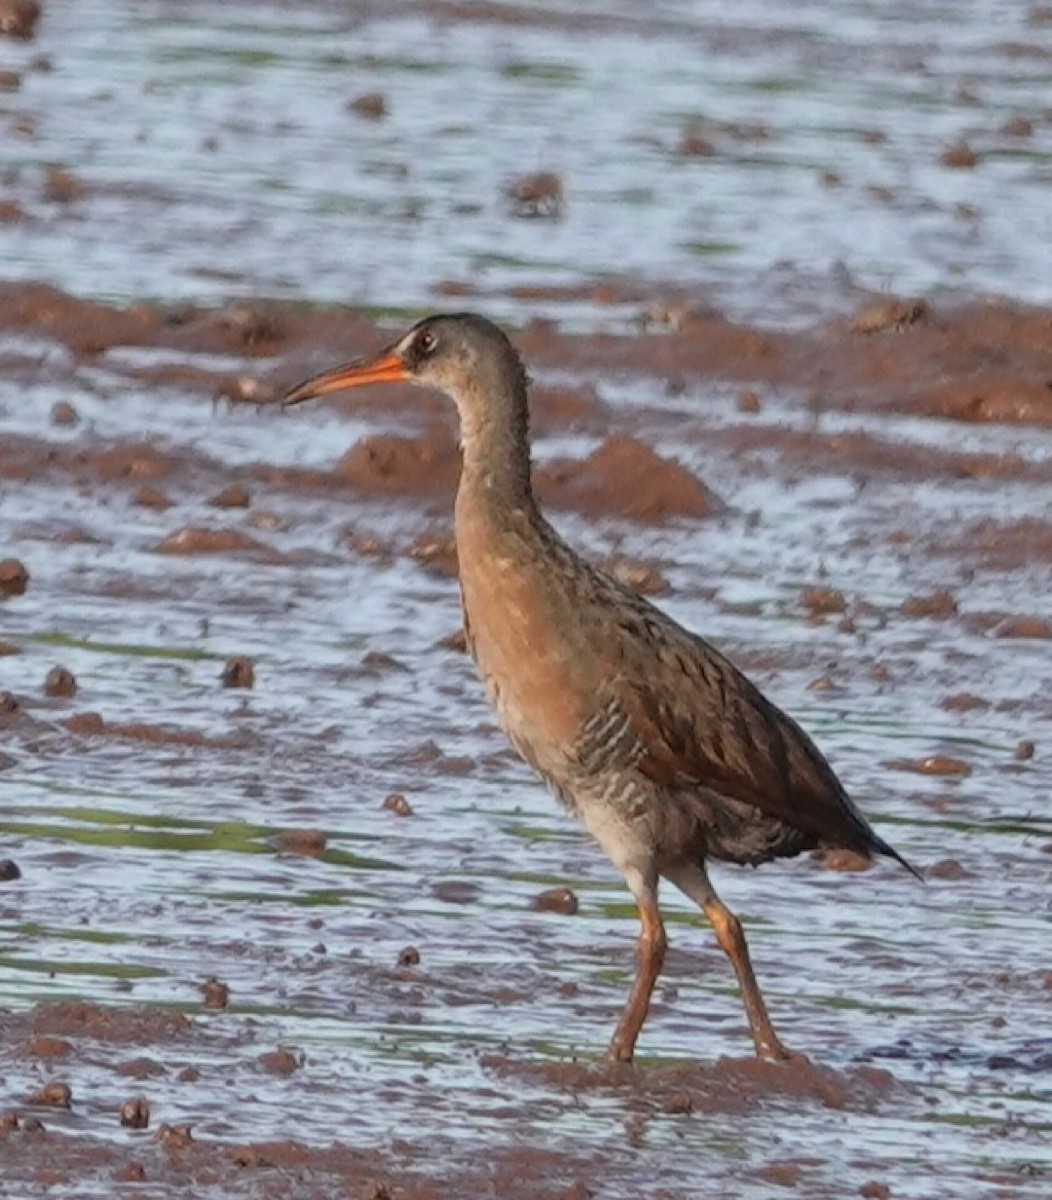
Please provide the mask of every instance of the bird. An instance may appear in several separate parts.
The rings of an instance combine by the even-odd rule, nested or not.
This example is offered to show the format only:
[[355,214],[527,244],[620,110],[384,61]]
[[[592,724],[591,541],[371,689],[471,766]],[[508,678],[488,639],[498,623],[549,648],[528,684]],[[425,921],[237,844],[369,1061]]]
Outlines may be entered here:
[[754,973],[742,924],[716,893],[709,875],[709,862],[757,865],[815,848],[845,848],[865,857],[888,856],[919,877],[913,867],[872,829],[808,734],[765,696],[724,654],[639,594],[574,551],[541,512],[532,487],[527,372],[513,344],[498,326],[474,312],[428,315],[377,356],[344,363],[296,385],[281,400],[286,407],[350,388],[406,381],[437,390],[453,400],[459,415],[462,462],[454,512],[465,640],[500,724],[516,751],[542,778],[618,869],[634,899],[640,920],[634,980],[607,1052],[615,1062],[632,1062],[666,953],[667,939],[659,903],[659,884],[665,879],[700,907],[735,972],[757,1057],[774,1061],[796,1057],[776,1034]]

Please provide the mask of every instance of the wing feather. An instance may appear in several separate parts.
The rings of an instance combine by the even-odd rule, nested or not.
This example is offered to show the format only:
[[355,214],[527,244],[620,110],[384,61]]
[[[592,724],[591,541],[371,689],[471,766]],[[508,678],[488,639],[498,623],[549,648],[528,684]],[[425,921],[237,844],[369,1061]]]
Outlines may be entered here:
[[822,840],[862,850],[879,848],[882,844],[850,800],[828,762],[800,726],[772,703],[719,651],[671,621],[633,617],[621,621],[621,672],[615,685],[618,704],[629,715],[640,751],[635,768],[660,785],[678,790],[697,785],[752,806]]

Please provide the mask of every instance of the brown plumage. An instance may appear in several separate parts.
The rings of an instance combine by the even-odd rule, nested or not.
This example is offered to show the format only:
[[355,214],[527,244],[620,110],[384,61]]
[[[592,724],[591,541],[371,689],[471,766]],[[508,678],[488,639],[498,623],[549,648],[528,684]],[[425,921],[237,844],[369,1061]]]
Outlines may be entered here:
[[871,829],[809,737],[714,648],[607,574],[579,558],[541,515],[531,490],[526,374],[514,348],[499,329],[479,315],[459,314],[422,320],[379,358],[343,366],[303,383],[286,396],[286,405],[352,386],[404,379],[439,388],[453,398],[460,414],[463,468],[456,504],[456,533],[467,642],[502,725],[521,756],[540,773],[618,867],[637,901],[641,921],[636,980],[610,1046],[614,1059],[631,1060],[667,944],[657,899],[659,879],[667,878],[701,906],[735,969],[758,1054],[786,1058],[756,983],[741,926],[713,890],[704,865],[709,858],[754,865],[816,847],[837,847],[904,860]]

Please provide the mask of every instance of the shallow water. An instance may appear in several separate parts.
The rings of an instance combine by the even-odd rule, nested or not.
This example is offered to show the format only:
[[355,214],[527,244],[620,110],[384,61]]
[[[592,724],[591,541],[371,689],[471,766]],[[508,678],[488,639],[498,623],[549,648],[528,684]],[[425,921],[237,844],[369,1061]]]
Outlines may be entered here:
[[[509,1084],[480,1061],[490,1051],[524,1064],[599,1053],[625,993],[636,925],[628,898],[610,869],[505,748],[465,657],[439,644],[458,625],[455,585],[400,557],[386,563],[347,552],[340,528],[389,531],[414,522],[413,511],[334,493],[264,488],[248,513],[222,516],[289,557],[281,562],[157,554],[160,538],[185,523],[216,523],[199,484],[171,488],[177,507],[158,514],[108,490],[41,477],[3,495],[4,529],[33,572],[29,592],[2,603],[0,635],[24,651],[0,661],[3,684],[25,700],[27,715],[5,735],[3,841],[24,877],[3,887],[0,1003],[19,1007],[57,996],[154,1003],[192,1014],[207,1037],[184,1053],[207,1080],[233,1079],[239,1100],[165,1076],[148,1081],[155,1113],[194,1121],[201,1137],[283,1137],[295,1110],[297,1139],[386,1142],[396,1130],[485,1148],[530,1129],[548,1145],[611,1154],[610,1195],[635,1195],[658,1159],[675,1152],[667,1185],[689,1186],[698,1153],[715,1181],[808,1147],[818,1156],[804,1176],[814,1195],[877,1175],[906,1197],[966,1193],[979,1176],[1048,1170],[1047,902],[1052,826],[1040,798],[1048,791],[1048,642],[997,640],[960,622],[903,618],[896,609],[906,596],[950,586],[963,612],[1035,606],[1027,577],[970,573],[960,553],[909,555],[889,536],[909,515],[922,533],[1010,508],[1015,517],[1048,513],[1050,488],[941,480],[859,489],[839,467],[799,480],[711,449],[729,414],[684,396],[691,430],[644,380],[610,402],[638,409],[637,433],[696,467],[737,506],[725,519],[654,527],[558,518],[577,543],[659,559],[674,588],[665,606],[729,650],[816,735],[883,834],[919,866],[954,860],[959,866],[922,886],[886,863],[861,876],[831,874],[810,861],[718,876],[727,901],[744,916],[769,1000],[786,1041],[838,1070],[871,1061],[916,1088],[870,1111],[777,1105],[697,1119],[649,1114],[635,1152],[617,1149],[633,1114],[616,1091],[573,1094],[528,1074]],[[668,896],[673,952],[641,1048],[648,1066],[745,1053],[744,1023],[726,964],[683,900]],[[253,462],[325,462],[314,421],[241,408],[219,413],[189,397],[158,416],[157,443],[207,453],[226,469]],[[100,403],[105,360],[72,399],[110,436],[145,419],[143,396],[111,386]],[[114,1092],[106,1061],[77,1070],[73,1127],[122,1137],[96,1098]],[[798,598],[824,569],[858,615],[854,632],[809,622]],[[900,440],[964,445],[972,434],[950,424],[852,415],[851,423]],[[60,721],[87,709],[111,724],[150,722],[210,743],[70,733]],[[306,1062],[288,1081],[255,1076],[236,1047],[249,1035],[253,1046],[291,1046]],[[5,418],[23,436],[49,437],[50,390],[28,390]],[[969,776],[925,778],[888,765],[940,752],[965,761]],[[531,896],[556,884],[574,888],[582,908],[572,919],[529,911]],[[323,830],[328,846],[319,859],[277,853],[273,839],[287,829]],[[221,661],[238,652],[256,660],[258,685],[249,693],[219,688]],[[40,681],[57,660],[81,681],[75,701],[39,700]],[[774,431],[805,420],[802,401],[785,392],[757,417]],[[199,984],[213,974],[231,985],[230,1008],[202,1014]],[[324,417],[329,448],[357,437],[358,419]],[[939,701],[958,691],[979,691],[990,708],[946,712]],[[7,1074],[12,1095],[30,1090],[40,1066],[17,1060]],[[416,815],[401,819],[380,806],[388,791],[405,791]],[[562,437],[539,443],[539,459],[591,442]],[[1027,431],[1029,455],[1052,455],[1052,435]],[[280,514],[288,529],[252,526],[258,507]],[[404,946],[420,948],[420,967],[396,970]],[[1023,737],[1040,746],[1032,762],[1012,758]]]
[[[25,715],[0,733],[1,848],[23,877],[0,886],[0,1008],[65,998],[154,1004],[193,1015],[196,1035],[146,1084],[157,1121],[192,1120],[200,1138],[428,1143],[438,1160],[530,1143],[601,1161],[605,1197],[671,1192],[782,1195],[758,1167],[800,1157],[806,1194],[840,1196],[877,1177],[897,1196],[1040,1195],[1051,1171],[1049,1087],[1050,642],[996,638],[968,614],[1048,612],[1048,562],[993,572],[950,534],[976,521],[1048,517],[1052,486],[993,478],[864,476],[833,453],[820,471],[788,461],[777,440],[783,431],[866,432],[905,446],[1052,462],[1052,432],[815,408],[802,389],[772,388],[751,423],[771,444],[735,454],[736,388],[705,381],[670,399],[659,377],[535,371],[542,381],[597,385],[615,420],[695,469],[734,506],[722,519],[651,526],[555,514],[575,545],[658,561],[672,588],[662,605],[727,650],[816,736],[882,834],[918,866],[944,865],[923,887],[886,862],[864,875],[833,874],[809,859],[752,872],[718,871],[718,886],[747,924],[758,973],[785,1041],[839,1071],[885,1065],[902,1087],[872,1106],[785,1102],[695,1116],[660,1112],[616,1088],[569,1089],[531,1068],[599,1056],[627,990],[636,920],[615,874],[504,746],[466,658],[440,643],[459,626],[455,584],[405,557],[354,553],[346,529],[396,542],[443,520],[416,506],[291,485],[257,484],[247,513],[207,508],[224,475],[258,464],[327,468],[361,433],[394,424],[383,415],[217,411],[191,389],[135,386],[130,371],[161,362],[264,373],[277,361],[124,346],[69,367],[51,339],[4,332],[0,353],[41,364],[34,380],[0,397],[3,433],[72,446],[138,438],[189,456],[163,513],[132,504],[130,491],[47,470],[0,489],[3,548],[30,566],[29,592],[0,602],[0,636],[22,651],[0,659],[0,686],[21,698]],[[715,289],[758,323],[791,323],[840,310],[858,285],[906,290],[992,290],[1047,301],[1052,241],[1048,204],[1047,25],[1027,25],[1020,5],[798,6],[780,29],[755,5],[728,22],[720,4],[661,4],[641,29],[633,6],[561,7],[565,21],[457,20],[441,7],[392,9],[53,4],[35,45],[0,49],[11,61],[46,52],[55,70],[29,73],[0,118],[34,113],[37,137],[0,139],[4,188],[31,220],[0,227],[3,273],[124,300],[276,296],[397,308],[430,305],[442,279],[470,280],[498,316],[552,311],[569,326],[627,323],[629,307],[509,293],[514,283],[572,284],[613,273]],[[747,1035],[727,964],[683,899],[667,896],[673,950],[640,1050],[651,1070],[747,1052]],[[130,1087],[104,1049],[64,1068],[15,1054],[3,1067],[9,1100],[64,1070],[76,1100],[61,1129],[126,1140],[110,1111]],[[558,223],[509,218],[499,193],[511,174],[544,167],[564,175],[568,212]],[[158,554],[161,539],[188,523],[247,531],[283,557]],[[700,117],[765,125],[766,137],[716,130],[717,157],[687,160],[672,152],[686,124]],[[855,628],[809,619],[800,590],[823,582],[844,591]],[[904,598],[951,589],[963,617],[939,621],[901,615]],[[65,164],[88,190],[68,206],[42,200],[42,167]],[[530,911],[531,897],[548,886],[572,886],[582,906],[573,918]],[[218,673],[233,653],[254,658],[258,682],[251,692],[222,690]],[[370,125],[343,110],[347,98],[377,88],[389,98],[390,117]],[[972,172],[940,167],[938,153],[964,133],[986,152]],[[320,859],[279,853],[274,838],[300,828],[326,834]],[[574,429],[540,439],[537,458],[586,453],[596,438]],[[941,753],[963,760],[970,774],[927,777],[892,765]],[[287,1080],[257,1070],[256,1054],[282,1044],[305,1058]],[[41,681],[57,661],[78,676],[75,700],[43,700]],[[1015,114],[1035,117],[1035,134],[1010,150],[995,130]],[[199,984],[214,974],[231,986],[228,1009],[204,1012]],[[72,732],[63,721],[86,710],[102,714],[110,733]],[[48,415],[56,399],[74,402],[83,424],[57,429]],[[388,792],[404,791],[416,812],[402,819],[381,807]],[[966,691],[988,703],[962,712],[942,702]],[[419,967],[396,967],[405,946],[420,949]],[[1033,760],[1013,757],[1022,738],[1038,744]],[[194,1088],[176,1078],[185,1064],[202,1071]]]
[[[503,295],[509,283],[565,284],[614,273],[719,288],[722,302],[764,319],[805,319],[843,303],[855,286],[910,292],[958,289],[1047,301],[1052,270],[1052,216],[1046,201],[1052,153],[1048,84],[1052,31],[1026,5],[978,3],[799,4],[776,18],[765,4],[661,3],[640,16],[635,5],[487,6],[422,5],[123,3],[72,2],[49,7],[36,44],[0,44],[0,54],[15,66],[45,52],[54,70],[26,72],[20,92],[2,99],[0,161],[7,197],[21,204],[30,220],[0,225],[0,255],[7,277],[47,278],[78,294],[199,299],[265,295],[386,307],[431,305],[440,280],[465,280],[488,294],[486,308],[511,317],[525,311]],[[521,220],[510,215],[502,191],[511,179],[536,171],[556,171],[566,192],[564,220]],[[70,168],[85,192],[69,204],[47,199],[43,176],[46,163]],[[346,111],[350,99],[382,92],[389,115],[373,122]],[[948,168],[939,156],[962,140],[979,156],[974,169]],[[687,130],[707,139],[714,152],[700,157],[678,153]],[[599,315],[585,303],[560,314],[589,322]],[[1030,133],[1004,132],[1017,117],[1030,122]]]

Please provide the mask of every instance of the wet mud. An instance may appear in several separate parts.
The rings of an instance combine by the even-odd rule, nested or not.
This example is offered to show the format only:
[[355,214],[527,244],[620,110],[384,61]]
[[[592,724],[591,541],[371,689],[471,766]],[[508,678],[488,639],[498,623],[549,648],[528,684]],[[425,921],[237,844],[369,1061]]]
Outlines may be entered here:
[[[386,1188],[391,1196],[695,1194],[699,1154],[714,1192],[941,1195],[949,1160],[957,1188],[995,1185],[1022,1197],[1045,1171],[1047,937],[1033,906],[1052,872],[1052,829],[1035,799],[1050,782],[1044,744],[1052,716],[1046,658],[1052,444],[1029,408],[989,414],[976,441],[976,413],[935,412],[922,397],[937,373],[943,389],[975,387],[994,342],[1034,383],[1052,375],[1051,317],[1036,309],[933,304],[928,321],[865,335],[845,321],[775,334],[708,313],[703,326],[613,334],[530,328],[516,335],[538,379],[537,474],[543,502],[570,538],[719,643],[814,731],[882,833],[928,874],[928,885],[831,855],[720,880],[753,933],[754,953],[786,1039],[808,1057],[774,1066],[743,1059],[744,1024],[725,961],[687,907],[671,902],[672,952],[634,1071],[600,1060],[630,976],[635,921],[617,879],[503,745],[459,644],[450,508],[459,463],[452,418],[428,393],[397,390],[390,407],[357,395],[299,411],[215,401],[233,367],[269,396],[319,363],[380,346],[393,326],[354,314],[269,307],[266,356],[218,311],[171,323],[155,305],[129,312],[34,285],[0,286],[4,336],[52,345],[3,404],[4,640],[4,879],[4,1156],[16,1186],[73,1193],[85,1182],[284,1196]],[[168,356],[169,380],[141,379],[149,354]],[[80,414],[75,425],[52,420],[57,392]],[[166,505],[143,503],[143,487],[163,489]]]
[[[541,1146],[509,1148],[488,1154],[486,1164],[459,1161],[454,1149],[394,1128],[388,1148],[363,1149],[344,1137],[325,1146],[310,1146],[292,1137],[243,1142],[202,1137],[190,1120],[154,1124],[150,1095],[192,1107],[195,1095],[213,1093],[221,1070],[224,1086],[214,1116],[232,1127],[250,1119],[250,1091],[269,1075],[282,1079],[290,1131],[329,1098],[309,1082],[312,1056],[283,1048],[267,1049],[251,1028],[210,1028],[207,1021],[152,1008],[60,1001],[0,1019],[8,1059],[57,1076],[7,1109],[0,1121],[8,1184],[52,1190],[138,1181],[153,1187],[213,1188],[232,1196],[270,1194],[294,1197],[345,1192],[371,1196],[379,1186],[408,1197],[468,1195],[489,1187],[514,1197],[600,1195],[611,1175],[609,1161]],[[772,1118],[797,1106],[878,1114],[910,1095],[886,1070],[863,1066],[840,1071],[802,1061],[777,1066],[749,1060],[723,1060],[712,1065],[655,1066],[643,1072],[621,1065],[540,1064],[489,1052],[478,1057],[479,1095],[504,1101],[489,1114],[505,1130],[531,1122],[545,1106],[544,1093],[581,1104],[590,1095],[623,1110],[630,1147],[673,1133],[677,1125],[762,1110]],[[79,1094],[63,1079],[91,1078],[90,1094]],[[805,1177],[814,1178],[824,1160],[810,1156]],[[420,956],[402,953],[400,965],[417,965]],[[757,1178],[777,1167],[774,1162],[756,1171]],[[119,1136],[121,1128],[138,1131],[141,1136]]]
[[[734,21],[701,5],[394,4],[109,6],[45,3],[25,34],[0,40],[0,1194],[69,1196],[681,1198],[1045,1196],[1052,1173],[1049,886],[1052,881],[1052,311],[1049,307],[1047,13],[1023,5],[1000,32],[979,8],[800,9],[791,21],[748,5]],[[927,879],[847,854],[818,854],[754,871],[716,870],[717,887],[743,920],[776,1027],[799,1059],[755,1063],[729,965],[683,898],[665,896],[671,947],[633,1070],[602,1058],[630,982],[637,921],[624,885],[504,743],[464,651],[450,513],[460,463],[453,415],[442,398],[406,387],[348,394],[285,413],[275,401],[297,379],[386,343],[430,307],[478,309],[505,321],[532,372],[536,485],[546,512],[573,544],[717,644],[814,735],[876,827]],[[525,125],[574,135],[522,140]]]

